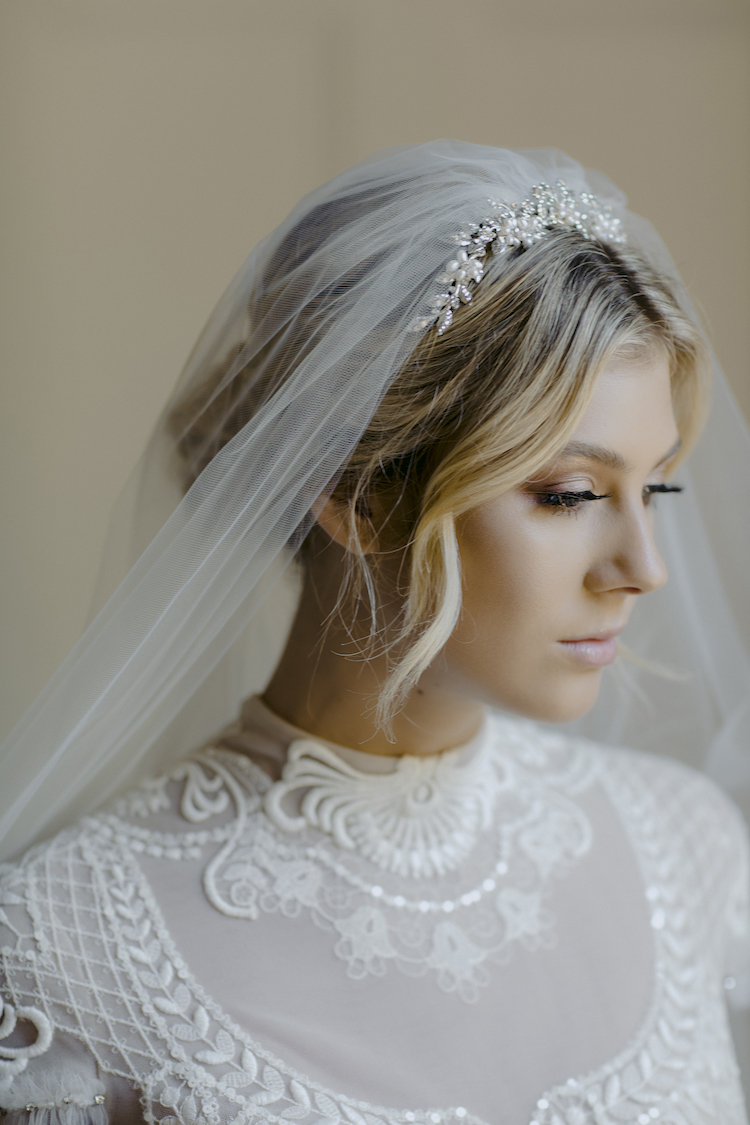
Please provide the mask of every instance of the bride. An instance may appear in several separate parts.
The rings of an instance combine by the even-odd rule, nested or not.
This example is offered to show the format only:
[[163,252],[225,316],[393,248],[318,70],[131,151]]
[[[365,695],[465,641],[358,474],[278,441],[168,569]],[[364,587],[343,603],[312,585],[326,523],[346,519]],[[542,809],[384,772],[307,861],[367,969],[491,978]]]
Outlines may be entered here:
[[[726,1009],[750,1001],[747,835],[737,808],[707,776],[664,756],[616,748],[622,739],[700,764],[698,744],[715,776],[739,787],[747,767],[742,748],[747,656],[724,594],[734,595],[740,529],[721,517],[720,473],[747,439],[718,382],[712,419],[694,454],[698,487],[681,495],[705,415],[708,352],[663,248],[607,181],[553,151],[516,152],[443,142],[381,153],[313,193],[254,252],[216,311],[159,426],[143,466],[132,537],[150,544],[4,748],[0,832],[8,862],[0,871],[0,1105],[15,1120],[37,1124],[299,1122],[303,1125],[429,1125],[738,1124],[747,1121]],[[281,654],[233,719],[229,709],[248,691],[247,650],[260,665],[284,630],[279,592],[296,580],[299,592]],[[227,725],[198,749],[201,727],[220,714]],[[732,663],[721,692],[712,677]]]

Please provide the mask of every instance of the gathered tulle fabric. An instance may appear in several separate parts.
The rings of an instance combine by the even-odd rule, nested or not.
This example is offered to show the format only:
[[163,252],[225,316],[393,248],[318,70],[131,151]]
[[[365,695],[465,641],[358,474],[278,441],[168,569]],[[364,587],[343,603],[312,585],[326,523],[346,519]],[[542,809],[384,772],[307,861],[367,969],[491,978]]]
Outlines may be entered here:
[[[94,1105],[87,1107],[71,1104],[45,1108],[36,1108],[29,1110],[23,1108],[19,1111],[10,1110],[5,1119],[8,1125],[18,1125],[19,1121],[26,1125],[107,1125],[108,1115],[103,1105]],[[40,1096],[32,1091],[30,1096],[35,1097]]]
[[[489,199],[518,203],[538,183],[563,180],[573,192],[592,191],[621,221],[629,244],[669,275],[675,271],[661,242],[647,223],[626,211],[623,198],[609,182],[553,150],[514,151],[443,141],[379,153],[305,198],[286,221],[254,250],[210,319],[117,514],[98,600],[105,603],[84,636],[2,748],[0,760],[0,850],[12,856],[144,773],[175,760],[234,716],[243,697],[264,683],[281,645],[295,597],[290,555],[309,525],[311,506],[340,472],[388,385],[416,344],[413,322],[426,314],[457,232],[487,216]],[[682,475],[690,490],[659,513],[660,535],[672,582],[637,612],[624,640],[638,657],[658,662],[678,674],[670,680],[633,667],[610,679],[599,705],[580,728],[600,738],[674,755],[709,771],[741,801],[747,797],[750,766],[747,730],[750,620],[744,595],[744,570],[750,539],[742,492],[750,467],[750,440],[717,368],[713,412],[705,434]],[[250,369],[256,412],[181,498],[174,451],[180,435],[167,423],[178,401],[190,428],[190,393],[219,372],[217,395]],[[484,284],[504,265],[499,258],[489,263]],[[316,324],[300,349],[300,331]]]

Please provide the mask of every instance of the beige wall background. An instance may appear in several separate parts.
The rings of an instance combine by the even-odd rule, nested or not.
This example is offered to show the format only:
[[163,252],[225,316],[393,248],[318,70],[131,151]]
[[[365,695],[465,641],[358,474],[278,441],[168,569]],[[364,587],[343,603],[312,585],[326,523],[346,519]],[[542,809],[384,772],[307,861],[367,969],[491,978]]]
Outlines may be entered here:
[[301,194],[378,147],[446,136],[513,147],[556,146],[612,177],[664,236],[708,324],[712,340],[745,411],[750,415],[750,5],[742,0],[154,0],[0,0],[1,301],[0,524],[1,734],[8,731],[78,637],[85,620],[109,512],[204,320],[251,245],[282,219]]

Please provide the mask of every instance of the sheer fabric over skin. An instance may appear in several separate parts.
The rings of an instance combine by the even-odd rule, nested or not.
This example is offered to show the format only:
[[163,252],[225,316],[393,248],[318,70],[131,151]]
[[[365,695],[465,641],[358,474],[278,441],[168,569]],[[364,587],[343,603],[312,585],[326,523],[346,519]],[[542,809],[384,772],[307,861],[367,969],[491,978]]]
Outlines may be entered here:
[[[4,875],[3,993],[51,1017],[57,1038],[49,1050],[0,1087],[1,1103],[13,1108],[45,1090],[63,1125],[78,1125],[72,1104],[105,1089],[113,1125],[130,1119],[114,1098],[128,1085],[143,1096],[146,1119],[230,1121],[251,1107],[254,1119],[319,1125],[321,1119],[371,1123],[542,1122],[635,1123],[652,1110],[672,1125],[745,1125],[721,993],[723,974],[748,975],[747,843],[738,816],[711,783],[680,767],[543,733],[532,725],[496,717],[457,762],[460,768],[488,753],[502,781],[490,819],[468,857],[451,873],[421,881],[391,876],[370,859],[337,849],[323,833],[276,831],[259,801],[300,733],[251,701],[240,728],[166,778],[149,780],[102,815],[81,825]],[[447,912],[409,915],[386,901],[393,891],[454,901],[495,871],[494,839],[504,839],[505,870],[478,910],[470,901]],[[394,762],[330,746],[344,766],[393,768]],[[379,882],[383,894],[353,892],[350,877]],[[349,876],[344,880],[312,854],[342,859]],[[430,935],[420,962],[419,926]],[[370,926],[351,925],[365,911]],[[480,962],[481,948],[499,951]]]
[[[549,881],[543,919],[529,916],[527,937],[510,943],[498,961],[485,966],[488,981],[463,994],[449,979],[441,988],[434,970],[408,976],[389,958],[368,970],[345,958],[353,952],[320,926],[319,911],[300,909],[298,918],[288,918],[283,907],[261,912],[253,924],[253,953],[239,973],[237,952],[246,940],[247,920],[226,920],[213,947],[204,939],[216,923],[216,911],[201,893],[202,861],[177,865],[158,859],[147,860],[146,870],[172,932],[183,934],[181,946],[196,975],[241,1027],[253,1027],[256,1037],[300,1071],[306,1072],[328,1087],[345,1090],[376,1105],[463,1105],[472,1090],[471,1111],[488,1121],[497,1118],[497,1089],[503,1089],[503,1109],[509,1121],[524,1121],[537,1096],[548,1087],[616,1054],[638,1025],[648,1007],[653,964],[651,933],[637,865],[602,789],[584,775],[575,803],[588,821],[599,846],[578,859],[561,864]],[[255,706],[247,716],[246,746],[276,752],[299,733]],[[480,852],[460,867],[460,887],[471,887],[486,877],[487,859]],[[435,899],[455,895],[452,879],[435,880],[428,893]],[[360,769],[379,759],[356,752],[348,759]],[[571,1009],[588,1014],[574,1030],[567,1017]],[[498,1021],[497,1012],[513,1012],[513,1019]]]

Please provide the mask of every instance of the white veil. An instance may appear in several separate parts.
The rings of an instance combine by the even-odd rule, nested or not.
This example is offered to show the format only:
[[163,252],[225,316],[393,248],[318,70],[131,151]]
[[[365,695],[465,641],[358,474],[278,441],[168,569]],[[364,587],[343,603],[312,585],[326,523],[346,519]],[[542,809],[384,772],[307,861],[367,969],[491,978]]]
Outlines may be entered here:
[[[281,226],[256,247],[222,299],[197,345],[114,521],[108,586],[136,543],[145,547],[82,638],[0,750],[0,853],[8,858],[94,806],[138,776],[187,751],[233,717],[241,697],[262,683],[278,653],[294,596],[288,568],[292,547],[305,533],[311,505],[343,466],[389,384],[418,340],[410,328],[426,311],[457,231],[486,217],[489,199],[517,204],[539,183],[563,180],[573,192],[592,192],[621,219],[630,245],[674,278],[674,268],[663,245],[647,223],[625,211],[623,198],[609,182],[553,150],[514,151],[444,141],[381,152],[307,196]],[[638,656],[677,671],[678,678],[657,677],[637,667],[607,683],[584,729],[600,738],[671,754],[705,768],[742,800],[750,793],[750,753],[746,716],[750,670],[750,609],[744,592],[750,537],[743,487],[750,476],[750,436],[716,367],[713,411],[706,432],[679,479],[690,489],[658,515],[671,582],[636,613],[624,641]],[[214,458],[182,499],[175,472],[174,406],[219,370],[216,396],[249,370],[256,411],[241,431]]]

